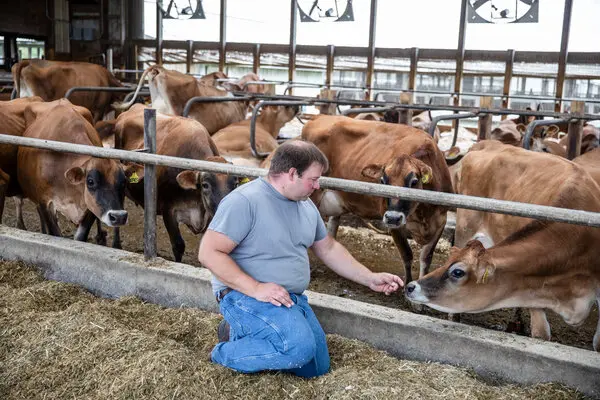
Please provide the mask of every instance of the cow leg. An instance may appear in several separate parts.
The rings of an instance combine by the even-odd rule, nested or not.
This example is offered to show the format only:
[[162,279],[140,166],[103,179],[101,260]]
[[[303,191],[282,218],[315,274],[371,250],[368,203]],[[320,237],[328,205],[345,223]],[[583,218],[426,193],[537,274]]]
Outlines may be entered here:
[[97,233],[95,239],[96,244],[103,246],[106,246],[107,242],[107,231],[102,230],[102,227],[100,219],[96,218],[97,228]]
[[5,201],[6,192],[7,190],[10,179],[10,176],[0,169],[0,223],[2,223],[2,219]]
[[96,220],[95,215],[91,211],[87,210],[85,213],[83,218],[79,225],[78,224],[77,230],[74,236],[74,240],[85,242],[87,241],[91,228]]
[[47,229],[47,233],[53,236],[62,237],[61,231],[56,217],[54,213],[49,211],[45,205],[38,205],[38,212],[40,215],[41,220],[43,220],[45,224]]
[[327,227],[328,233],[331,237],[336,238],[340,222],[340,216],[330,216],[328,220]]
[[401,229],[392,229],[391,231],[392,237],[404,263],[405,273],[405,284],[412,281],[412,275],[411,271],[413,256],[412,250],[409,244],[406,236]]
[[550,340],[551,334],[550,326],[547,320],[545,311],[542,309],[529,309],[530,313],[531,336],[536,338],[540,338],[546,340]]
[[[600,352],[600,316],[599,318],[595,334],[593,338],[593,349],[598,352]],[[598,293],[597,302],[598,308],[600,311],[600,290]]]
[[426,275],[429,271],[436,246],[439,240],[443,233],[445,225],[441,224],[431,241],[423,246],[422,247],[420,253],[420,272],[419,279]]
[[48,224],[45,216],[40,208],[40,206],[37,206],[36,209],[37,210],[40,221],[40,229],[41,233],[46,234],[48,234]]
[[176,262],[181,262],[185,249],[185,243],[181,235],[178,222],[174,216],[172,210],[168,209],[163,214],[163,221],[166,229],[169,235],[170,240],[172,247],[173,254]]
[[23,214],[23,207],[24,201],[23,197],[19,196],[15,196],[14,199],[16,213],[17,223],[17,228],[19,229],[26,230],[26,227],[24,223]]
[[118,227],[114,227],[113,230],[113,234],[112,247],[118,249],[122,249],[122,245],[120,235],[120,228]]

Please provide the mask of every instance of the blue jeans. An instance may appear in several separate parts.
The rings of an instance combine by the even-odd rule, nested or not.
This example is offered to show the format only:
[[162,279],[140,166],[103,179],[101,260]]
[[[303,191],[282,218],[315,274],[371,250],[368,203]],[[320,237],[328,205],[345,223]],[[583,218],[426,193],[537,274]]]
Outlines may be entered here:
[[320,376],[328,372],[330,365],[329,355],[324,332],[309,304],[305,295],[289,294],[294,304],[290,309],[284,306],[278,307],[268,303],[262,302],[236,291],[231,291],[220,301],[220,310],[230,326],[230,341],[217,344],[211,354],[212,361],[240,372],[251,373],[266,370],[283,370],[305,378]]

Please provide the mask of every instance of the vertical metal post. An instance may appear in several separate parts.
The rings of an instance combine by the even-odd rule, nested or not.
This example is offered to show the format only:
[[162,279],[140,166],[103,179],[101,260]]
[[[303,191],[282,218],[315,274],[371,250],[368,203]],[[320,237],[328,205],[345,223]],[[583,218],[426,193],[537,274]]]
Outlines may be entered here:
[[220,5],[221,5],[220,28],[219,56],[219,71],[223,72],[225,71],[226,57],[226,28],[227,4],[227,0],[221,0]]
[[[507,109],[509,106],[509,101],[510,89],[512,78],[514,65],[515,53],[515,49],[508,49],[507,52],[507,58],[506,60],[505,71],[503,89],[503,95],[505,96],[502,100],[502,108]],[[500,120],[505,120],[507,117],[507,115],[502,115]]]
[[[567,148],[567,158],[571,160],[579,155],[580,155],[581,146],[583,130],[583,120],[576,120],[569,123],[568,129]],[[585,103],[582,101],[571,101],[571,114],[574,118],[583,114],[584,114],[585,108]]]
[[[137,44],[133,46],[134,60],[134,68],[135,70],[139,70],[139,49]],[[135,76],[135,80],[138,81],[139,79],[140,78],[138,73],[136,71]]]
[[374,64],[375,56],[376,23],[377,9],[377,0],[371,0],[370,20],[369,31],[369,39],[368,50],[369,50],[367,63],[366,84],[367,89],[366,100],[370,100],[372,96],[371,88],[373,87]]
[[107,70],[111,73],[113,72],[113,49],[109,47],[107,50],[106,57],[106,66]]
[[[295,78],[296,58],[296,40],[297,8],[297,4],[296,0],[291,0],[291,8],[290,29],[289,52],[288,79],[289,82],[293,82]],[[291,87],[289,91],[289,95],[293,95],[293,87]]]
[[567,56],[568,58],[568,46],[572,8],[572,0],[565,0],[565,4],[563,18],[563,22],[560,53],[559,52],[559,58],[558,73],[557,73],[555,97],[556,97],[555,106],[555,111],[560,113],[562,106],[563,88],[565,79]]
[[[484,114],[479,116],[478,127],[478,141],[485,140],[490,138],[492,122],[492,114]],[[482,96],[480,99],[480,108],[491,109],[492,107],[493,98],[490,96]]]
[[454,105],[457,106],[460,104],[460,98],[458,94],[461,90],[464,63],[465,43],[466,26],[467,26],[466,20],[466,16],[467,4],[468,0],[462,0],[461,9],[459,31],[459,38],[457,47],[456,58],[456,67],[455,80],[454,91],[456,94],[454,98]]
[[416,82],[417,70],[419,55],[419,48],[413,47],[410,54],[410,67],[408,87],[409,91],[414,91],[416,88]]
[[158,0],[157,3],[156,26],[156,63],[161,66],[163,62],[162,54],[163,40],[163,29],[162,6],[162,0]]
[[330,89],[332,82],[333,73],[334,67],[334,62],[335,46],[333,45],[328,45],[327,48],[327,59],[326,76],[326,80],[325,82],[327,89]]
[[193,60],[193,41],[191,40],[186,40],[186,51],[187,49],[186,56],[186,73],[190,74],[191,72]]
[[[156,173],[156,166],[151,164],[145,164],[144,169],[144,256],[146,261],[157,256],[156,235],[157,194]],[[144,109],[144,145],[148,154],[156,154],[156,109]]]
[[259,74],[260,66],[260,61],[261,45],[257,42],[254,47],[253,58],[253,73],[257,74],[258,75]]

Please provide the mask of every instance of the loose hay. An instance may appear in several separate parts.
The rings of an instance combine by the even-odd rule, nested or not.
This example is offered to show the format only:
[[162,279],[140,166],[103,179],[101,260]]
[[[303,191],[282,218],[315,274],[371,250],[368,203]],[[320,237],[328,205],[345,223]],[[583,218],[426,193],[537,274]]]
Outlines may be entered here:
[[305,399],[411,399],[524,399],[584,399],[580,393],[558,384],[540,384],[532,386],[494,385],[479,379],[469,370],[433,363],[423,363],[396,359],[363,343],[333,335],[327,336],[333,363],[331,372],[323,377],[308,380],[281,373],[239,374],[209,362],[208,354],[216,342],[216,328],[220,319],[219,315],[195,309],[169,309],[146,303],[132,297],[110,300],[95,297],[77,286],[44,280],[35,269],[16,262],[0,262],[0,399],[58,399],[75,398],[98,399],[265,399],[282,398]]

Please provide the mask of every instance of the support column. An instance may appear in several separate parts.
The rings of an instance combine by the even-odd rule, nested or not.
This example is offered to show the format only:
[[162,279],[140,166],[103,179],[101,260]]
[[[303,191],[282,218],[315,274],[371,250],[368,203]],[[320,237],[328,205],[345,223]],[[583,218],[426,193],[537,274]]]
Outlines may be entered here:
[[[583,120],[575,120],[574,122],[570,122],[568,128],[567,151],[567,158],[571,160],[580,155],[582,137],[583,129]],[[582,101],[571,101],[571,116],[575,117],[583,115],[585,111],[585,103]]]
[[[289,52],[288,79],[291,82],[295,80],[296,56],[296,40],[297,8],[297,4],[296,0],[291,0],[291,8],[290,29]],[[291,95],[293,95],[293,88],[290,88],[289,93]]]
[[221,0],[221,6],[220,27],[220,31],[219,54],[219,71],[223,72],[225,71],[226,57],[226,27],[227,5],[227,0]]
[[563,22],[561,42],[561,46],[559,56],[558,70],[556,82],[556,91],[555,111],[560,113],[562,106],[563,89],[566,71],[566,65],[568,54],[568,46],[572,8],[572,0],[565,0],[565,6],[563,16]]

